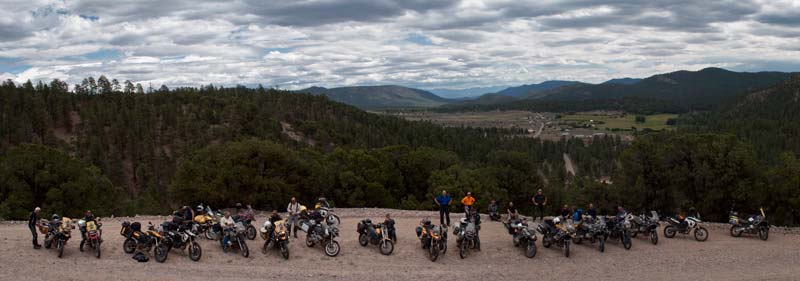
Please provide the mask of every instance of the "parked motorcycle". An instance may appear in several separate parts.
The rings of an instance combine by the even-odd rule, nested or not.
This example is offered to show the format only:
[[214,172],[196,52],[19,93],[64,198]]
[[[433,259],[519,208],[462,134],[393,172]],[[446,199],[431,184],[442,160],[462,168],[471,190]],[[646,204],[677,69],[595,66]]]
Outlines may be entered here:
[[420,240],[423,249],[427,249],[431,261],[436,261],[439,256],[443,256],[447,250],[447,225],[434,225],[427,219],[423,219],[420,226],[416,228],[417,235]]
[[58,256],[60,259],[63,255],[63,252],[67,242],[71,237],[71,232],[75,227],[71,219],[66,217],[59,220],[55,220],[48,228],[48,232],[45,236],[44,244],[45,248],[50,249],[54,244],[56,247]]
[[602,217],[598,217],[594,219],[586,215],[576,227],[576,232],[573,239],[575,244],[581,244],[585,240],[589,241],[592,244],[598,243],[600,252],[604,252],[606,239],[609,237],[610,233],[604,218]]
[[624,217],[613,217],[608,220],[606,224],[609,230],[608,238],[612,240],[620,240],[623,246],[626,250],[630,250],[632,246],[631,232],[628,230],[632,227],[629,221],[624,218],[628,215]]
[[359,244],[364,247],[370,244],[379,246],[380,254],[387,255],[391,255],[394,249],[394,243],[390,237],[389,233],[394,230],[383,224],[373,224],[371,219],[365,219],[357,224],[357,232],[359,235]]
[[752,234],[758,234],[759,238],[765,241],[768,239],[770,226],[767,220],[763,208],[760,208],[760,215],[756,214],[748,216],[748,220],[740,219],[737,212],[731,211],[730,216],[730,223],[731,225],[730,232],[733,237],[740,237],[743,233]]
[[462,218],[459,225],[454,228],[454,235],[456,235],[456,239],[457,245],[459,249],[459,254],[462,259],[467,257],[470,249],[474,249],[480,251],[480,240],[479,236],[480,224],[475,222],[477,221],[473,215],[473,219],[469,220],[465,218]]
[[246,238],[250,240],[254,240],[257,235],[257,231],[253,223],[255,220],[255,212],[250,205],[244,213],[233,216],[234,222],[242,222],[245,227]]
[[269,249],[277,246],[280,250],[282,256],[285,260],[289,258],[289,246],[288,248],[289,241],[288,228],[284,220],[277,221],[273,224],[268,219],[261,228],[260,233],[261,237],[265,240],[262,249],[262,253],[266,254]]
[[333,209],[328,207],[323,206],[317,209],[317,210],[323,218],[325,218],[326,222],[331,225],[336,226],[338,227],[341,221],[338,215],[336,215],[333,211]]
[[229,249],[239,250],[241,255],[246,258],[249,257],[249,250],[246,244],[246,228],[244,224],[240,221],[235,223],[234,227],[230,228],[224,230],[225,235],[228,236],[228,245],[224,245],[221,239],[221,244],[223,248],[223,252],[227,253]]
[[657,231],[659,226],[660,226],[658,213],[655,211],[651,211],[651,216],[649,216],[642,214],[638,216],[634,216],[630,213],[625,219],[630,223],[630,227],[631,237],[636,238],[640,232],[646,237],[648,237],[653,245],[658,245],[658,235]]
[[561,220],[560,216],[555,218],[546,218],[543,223],[538,225],[537,230],[539,233],[543,235],[543,239],[542,243],[545,248],[549,248],[551,245],[555,245],[563,249],[565,256],[569,258],[570,252],[571,232],[574,232],[574,227],[570,224]]
[[537,248],[535,242],[537,239],[536,235],[529,228],[526,220],[513,219],[508,222],[504,222],[504,225],[512,236],[514,246],[521,248],[525,251],[525,256],[529,258],[533,258],[537,252]]
[[317,223],[310,227],[307,233],[306,244],[309,247],[313,247],[318,244],[324,246],[324,251],[327,256],[334,257],[338,255],[340,251],[340,247],[339,242],[335,240],[339,235],[338,227],[331,221],[326,219],[326,221],[322,223]]
[[699,218],[690,216],[685,218],[681,217],[675,218],[671,217],[666,221],[670,224],[663,229],[665,238],[672,238],[678,233],[687,235],[694,231],[694,236],[696,240],[701,242],[707,240],[709,234],[706,228],[702,226],[702,222]]
[[204,214],[195,216],[193,221],[198,224],[197,235],[203,235],[206,239],[211,240],[217,240],[221,239],[222,235],[222,230],[218,222],[222,215],[219,211],[213,212],[210,206],[206,206]]
[[100,227],[102,224],[97,221],[89,221],[79,220],[78,223],[79,227],[85,231],[85,242],[89,247],[95,251],[95,255],[98,260],[101,256],[101,252],[100,245],[102,243]]
[[190,224],[183,224],[177,225],[171,222],[162,223],[162,230],[163,244],[166,246],[167,250],[164,254],[164,260],[171,249],[179,249],[184,252],[188,247],[189,257],[192,261],[198,261],[202,255],[202,249],[197,241],[195,241],[196,236],[195,232],[198,228],[197,224],[192,223]]

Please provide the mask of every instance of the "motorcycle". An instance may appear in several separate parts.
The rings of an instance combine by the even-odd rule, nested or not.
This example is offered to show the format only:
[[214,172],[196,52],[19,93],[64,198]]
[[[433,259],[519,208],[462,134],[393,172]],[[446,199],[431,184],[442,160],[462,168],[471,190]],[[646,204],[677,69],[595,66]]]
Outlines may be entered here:
[[432,225],[429,220],[422,220],[421,225],[416,228],[417,235],[420,240],[423,249],[427,249],[431,261],[436,261],[439,256],[443,256],[447,250],[447,225]]
[[244,213],[234,216],[233,215],[234,222],[242,222],[245,227],[246,238],[250,240],[254,240],[257,235],[256,227],[252,224],[255,220],[255,212],[249,205],[248,208]]
[[57,220],[47,228],[48,232],[45,237],[44,245],[46,249],[50,249],[54,243],[55,244],[57,251],[58,256],[60,259],[63,255],[64,248],[67,242],[71,237],[71,230],[75,228],[70,218],[65,217],[60,220]]
[[740,237],[743,233],[752,234],[758,234],[760,239],[766,241],[769,236],[769,230],[770,226],[767,220],[763,208],[760,208],[760,215],[752,215],[746,220],[738,218],[738,212],[731,211],[730,216],[730,223],[731,225],[730,232],[733,237]]
[[532,258],[537,254],[537,248],[535,242],[537,239],[536,235],[532,232],[528,226],[527,222],[523,220],[515,219],[517,220],[511,220],[506,223],[504,221],[504,226],[509,230],[509,234],[511,234],[513,239],[513,243],[515,247],[519,247],[525,250],[525,257]]
[[632,246],[631,232],[629,230],[631,226],[630,222],[624,218],[628,216],[620,217],[614,217],[608,220],[607,225],[609,232],[608,238],[615,240],[619,239],[626,250],[630,250]]
[[228,245],[222,244],[223,240],[220,240],[223,248],[223,252],[227,253],[228,249],[232,249],[239,250],[242,256],[246,258],[249,257],[249,250],[245,242],[247,238],[245,237],[246,229],[245,225],[241,222],[236,222],[234,227],[230,228],[224,230],[225,234],[229,237]]
[[581,244],[583,240],[588,240],[591,244],[598,243],[600,252],[604,252],[605,246],[605,242],[610,234],[604,218],[600,217],[594,219],[589,216],[585,216],[577,226],[575,236],[573,240],[575,244]]
[[78,223],[79,227],[85,232],[85,243],[91,248],[95,250],[95,255],[98,260],[101,256],[101,252],[100,245],[102,243],[100,227],[102,224],[98,222],[94,221],[89,221],[79,220]]
[[194,216],[194,222],[198,224],[197,235],[203,234],[204,237],[209,240],[217,240],[221,239],[222,235],[222,230],[218,223],[219,219],[222,215],[219,211],[213,212],[210,206],[205,206],[205,214]]
[[393,226],[390,226],[382,224],[373,224],[371,219],[365,219],[357,224],[357,232],[359,235],[359,243],[362,247],[366,247],[369,244],[378,245],[382,255],[391,255],[394,249],[394,241],[390,238],[390,234],[393,230]]
[[630,223],[630,227],[631,237],[636,238],[640,232],[646,237],[648,237],[653,245],[658,245],[658,235],[657,231],[659,226],[659,217],[656,211],[651,211],[651,216],[647,217],[644,213],[638,216],[634,216],[630,213],[625,219]]
[[325,219],[328,224],[333,225],[338,227],[341,221],[339,217],[339,216],[334,213],[332,208],[321,206],[322,207],[318,208],[318,212],[320,212],[320,215]]
[[551,245],[555,245],[563,249],[565,257],[569,257],[571,251],[569,251],[572,233],[574,233],[574,227],[570,224],[566,222],[562,222],[560,217],[544,219],[544,223],[538,225],[537,231],[543,235],[543,239],[542,243],[545,248],[549,248]]
[[[275,222],[274,224],[267,220],[261,228],[260,233],[261,237],[265,240],[262,249],[262,253],[266,255],[268,250],[275,247],[277,245],[280,250],[281,254],[284,259],[289,259],[289,249],[288,245],[289,241],[288,229],[284,220],[280,220]],[[270,237],[270,232],[272,234]]]
[[696,240],[701,242],[706,241],[709,235],[708,230],[702,226],[702,222],[699,218],[690,216],[685,218],[681,217],[676,218],[670,217],[667,222],[670,223],[663,229],[665,238],[672,238],[678,233],[687,235],[694,231],[694,236]]
[[459,249],[459,254],[462,259],[467,257],[470,249],[480,250],[480,242],[479,235],[480,225],[476,223],[476,219],[469,220],[465,218],[462,218],[459,225],[454,228],[453,234],[456,235],[456,239],[457,245]]
[[184,252],[188,247],[189,257],[192,261],[199,261],[202,255],[202,249],[199,244],[195,240],[197,228],[198,226],[193,223],[176,225],[170,222],[162,223],[162,237],[164,238],[162,243],[166,246],[167,250],[164,254],[164,260],[171,249],[179,249]]
[[340,247],[339,242],[335,240],[339,235],[339,229],[334,223],[327,219],[324,223],[317,223],[309,228],[306,239],[306,245],[309,247],[313,247],[318,244],[323,245],[325,254],[330,257],[334,257],[338,255],[340,251]]

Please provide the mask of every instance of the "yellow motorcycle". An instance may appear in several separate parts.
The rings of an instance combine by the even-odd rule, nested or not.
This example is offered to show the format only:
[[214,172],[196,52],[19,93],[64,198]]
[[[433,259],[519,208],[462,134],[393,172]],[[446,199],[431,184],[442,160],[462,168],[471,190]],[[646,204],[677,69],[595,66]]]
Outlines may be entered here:
[[[59,258],[61,258],[63,255],[64,248],[67,242],[71,237],[71,230],[75,228],[70,218],[65,217],[60,220],[56,219],[55,222],[48,227],[46,227],[47,233],[45,237],[45,248],[51,248],[53,244],[55,244]],[[52,227],[54,229],[49,229]]]
[[[284,259],[289,259],[289,249],[288,245],[289,243],[288,230],[286,224],[284,220],[280,220],[273,223],[266,221],[260,230],[261,237],[265,240],[262,249],[262,253],[266,255],[268,250],[277,246],[280,250],[281,254]],[[270,237],[270,233],[272,234]]]

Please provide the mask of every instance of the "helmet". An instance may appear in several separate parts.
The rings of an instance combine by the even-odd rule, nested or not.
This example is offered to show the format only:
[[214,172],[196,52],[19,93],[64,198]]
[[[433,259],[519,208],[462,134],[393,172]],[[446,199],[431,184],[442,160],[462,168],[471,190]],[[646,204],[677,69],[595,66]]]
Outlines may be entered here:
[[241,203],[237,203],[235,204],[236,208],[241,208],[242,206],[242,204]]
[[57,214],[53,214],[52,217],[53,220],[57,220],[60,219],[60,216]]
[[301,205],[299,209],[301,211],[299,212],[307,211],[307,207],[305,205]]
[[431,220],[427,218],[425,218],[422,220],[422,224],[426,225],[430,225],[431,224]]
[[553,223],[556,224],[560,223],[561,222],[561,218],[559,217],[557,217],[553,219]]
[[198,212],[202,212],[204,209],[205,208],[201,205],[198,205],[196,208],[196,209]]

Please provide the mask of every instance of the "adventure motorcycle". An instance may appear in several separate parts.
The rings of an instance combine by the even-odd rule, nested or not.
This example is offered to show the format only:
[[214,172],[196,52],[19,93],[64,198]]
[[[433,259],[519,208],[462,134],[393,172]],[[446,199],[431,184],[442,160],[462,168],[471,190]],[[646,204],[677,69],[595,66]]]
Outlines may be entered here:
[[234,227],[229,228],[224,230],[225,235],[228,236],[228,245],[223,244],[224,239],[220,240],[223,250],[226,254],[229,249],[240,250],[240,254],[244,257],[249,257],[249,250],[246,244],[246,229],[245,225],[241,222],[236,222]]
[[474,249],[480,251],[480,240],[479,236],[480,224],[475,222],[476,219],[469,220],[465,218],[462,218],[459,225],[454,228],[453,234],[456,235],[456,239],[457,245],[459,249],[459,254],[462,259],[467,257],[470,249]]
[[248,209],[244,213],[233,216],[234,222],[242,222],[246,229],[245,233],[247,239],[252,240],[256,239],[257,233],[256,229],[253,223],[255,220],[255,213],[252,207],[248,206]]
[[659,226],[659,217],[656,211],[651,211],[651,216],[647,217],[644,213],[638,216],[634,216],[630,214],[625,218],[630,224],[630,230],[632,238],[636,238],[639,233],[642,233],[645,237],[649,237],[650,240],[653,245],[658,245],[658,235],[657,231]]
[[197,241],[195,241],[196,236],[195,232],[197,229],[197,225],[193,223],[185,224],[176,224],[171,222],[162,223],[162,230],[163,244],[166,246],[167,250],[164,254],[164,260],[170,249],[179,249],[184,252],[188,247],[189,257],[192,261],[199,261],[202,255],[202,249]]
[[543,235],[543,239],[542,243],[545,248],[549,248],[553,244],[563,249],[565,256],[569,257],[570,253],[569,251],[571,239],[571,235],[568,229],[573,229],[572,232],[574,232],[574,227],[570,224],[561,221],[560,216],[555,218],[548,218],[544,220],[544,223],[538,225],[537,231]]
[[378,245],[382,255],[391,255],[394,249],[394,242],[390,237],[390,233],[394,231],[393,226],[389,226],[384,224],[373,224],[371,219],[365,219],[357,224],[357,233],[359,233],[359,244],[365,248],[368,244]]
[[321,206],[321,207],[317,209],[317,210],[323,218],[325,218],[326,222],[331,225],[336,226],[338,227],[341,221],[339,217],[339,216],[334,213],[332,208]]
[[221,239],[222,235],[222,230],[218,223],[219,219],[223,215],[219,211],[213,212],[210,206],[206,206],[204,214],[195,216],[193,221],[198,224],[197,235],[202,234],[206,239],[211,240],[217,240]]
[[517,219],[513,219],[515,220],[511,220],[507,223],[504,222],[504,225],[512,236],[514,246],[522,248],[525,252],[525,256],[529,258],[533,258],[537,252],[537,248],[535,242],[537,239],[536,235],[530,230],[526,221]]
[[609,230],[609,234],[608,238],[615,240],[619,239],[626,250],[630,250],[632,246],[631,232],[629,230],[631,226],[630,222],[624,218],[628,216],[627,215],[620,217],[614,217],[608,220],[606,224]]
[[[97,221],[91,221],[79,220],[78,223],[80,229],[85,232],[85,240],[81,244],[81,248],[84,244],[88,244],[89,247],[95,250],[95,254],[96,258],[101,258],[101,253],[100,244],[102,243],[100,227],[102,224]],[[80,251],[83,251],[82,247]]]
[[585,216],[577,226],[575,236],[573,240],[575,244],[581,244],[584,240],[588,240],[591,244],[598,243],[600,252],[604,252],[605,248],[605,240],[609,237],[610,233],[604,218],[600,217],[594,219],[589,216]]
[[59,220],[55,220],[48,228],[48,232],[45,236],[44,244],[45,248],[50,249],[54,243],[57,250],[58,257],[60,258],[63,256],[63,252],[67,242],[71,237],[71,230],[75,228],[70,218],[65,217]]
[[740,237],[743,233],[752,234],[758,234],[759,238],[765,241],[768,239],[770,226],[767,220],[763,208],[760,208],[760,215],[750,215],[747,220],[740,219],[737,212],[731,211],[730,216],[730,223],[731,225],[730,232],[733,237]]
[[324,246],[324,251],[327,256],[334,257],[338,255],[340,251],[340,247],[339,242],[335,240],[339,235],[339,230],[335,223],[327,219],[324,223],[316,223],[315,225],[311,226],[307,233],[306,244],[309,248],[319,244]]
[[289,249],[288,245],[289,241],[288,228],[284,220],[277,221],[273,224],[268,219],[261,228],[260,233],[261,237],[265,240],[262,249],[262,253],[266,255],[268,250],[277,246],[280,250],[282,256],[285,260],[289,258]]
[[678,233],[687,235],[694,230],[694,236],[696,240],[701,242],[707,240],[709,233],[707,229],[701,225],[702,221],[696,217],[689,216],[684,218],[682,217],[675,218],[671,217],[666,221],[670,224],[664,227],[664,236],[667,238],[672,238]]
[[431,261],[436,261],[438,257],[444,255],[447,250],[447,225],[432,225],[430,220],[424,219],[421,223],[421,225],[416,228],[417,235],[420,240],[423,249],[427,249]]

